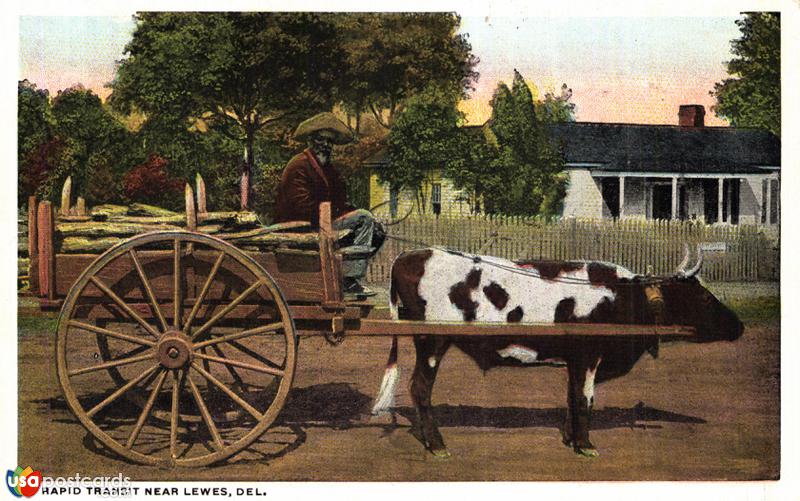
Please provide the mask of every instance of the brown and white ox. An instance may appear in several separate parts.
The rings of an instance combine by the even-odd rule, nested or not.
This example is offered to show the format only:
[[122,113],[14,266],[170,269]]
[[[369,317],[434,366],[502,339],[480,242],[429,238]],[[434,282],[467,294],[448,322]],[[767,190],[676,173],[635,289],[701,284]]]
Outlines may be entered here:
[[[682,325],[694,326],[696,333],[692,340],[702,342],[737,339],[743,334],[743,325],[734,313],[714,297],[694,276],[702,265],[702,254],[698,248],[698,263],[690,270],[685,270],[689,255],[687,246],[686,256],[676,276],[658,279],[636,275],[620,266],[601,262],[565,261],[533,261],[520,264],[494,257],[472,256],[435,249],[417,250],[401,254],[394,262],[391,275],[390,308],[394,319],[435,321],[492,322],[555,322]],[[417,411],[421,435],[426,447],[435,455],[446,457],[448,453],[432,412],[431,395],[438,368],[448,348],[455,345],[474,360],[483,371],[500,366],[529,366],[557,361],[566,363],[568,374],[568,410],[562,433],[563,441],[577,453],[588,456],[599,455],[589,439],[590,419],[595,385],[627,374],[644,352],[657,353],[658,341],[655,337],[564,337],[432,336],[421,332],[413,337],[416,353],[416,362],[411,381],[410,393]],[[393,393],[399,377],[397,366],[397,338],[394,337],[386,373],[373,410],[376,415],[393,407]]]

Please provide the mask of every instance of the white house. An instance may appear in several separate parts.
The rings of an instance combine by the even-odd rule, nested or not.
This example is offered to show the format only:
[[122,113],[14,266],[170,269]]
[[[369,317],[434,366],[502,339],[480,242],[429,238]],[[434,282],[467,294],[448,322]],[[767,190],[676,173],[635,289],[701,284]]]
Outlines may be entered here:
[[[607,123],[569,122],[551,125],[552,136],[562,150],[570,180],[561,215],[566,217],[599,218],[695,219],[710,223],[778,225],[780,212],[780,140],[769,132],[757,129],[704,126],[705,109],[700,105],[682,105],[679,110],[678,126]],[[437,214],[469,214],[471,209],[450,182],[433,169],[426,187],[426,212]],[[413,195],[393,193],[373,175],[370,181],[371,207],[383,203],[394,212],[406,213],[404,206],[412,203]],[[385,152],[381,152],[368,163],[372,169],[389,168]]]
[[552,131],[562,146],[569,178],[569,186],[564,203],[563,216],[599,218],[618,217],[638,217],[650,219],[695,219],[710,223],[716,222],[775,225],[779,223],[780,205],[780,140],[766,131],[755,129],[704,126],[704,108],[700,105],[685,105],[680,107],[679,122],[677,126],[574,122],[554,125]]

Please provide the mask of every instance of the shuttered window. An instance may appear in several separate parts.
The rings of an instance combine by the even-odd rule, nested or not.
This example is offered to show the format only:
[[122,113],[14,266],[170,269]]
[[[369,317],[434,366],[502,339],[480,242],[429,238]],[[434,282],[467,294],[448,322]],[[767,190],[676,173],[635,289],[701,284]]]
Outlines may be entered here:
[[437,183],[432,184],[431,200],[431,204],[432,212],[436,215],[441,214],[441,184]]

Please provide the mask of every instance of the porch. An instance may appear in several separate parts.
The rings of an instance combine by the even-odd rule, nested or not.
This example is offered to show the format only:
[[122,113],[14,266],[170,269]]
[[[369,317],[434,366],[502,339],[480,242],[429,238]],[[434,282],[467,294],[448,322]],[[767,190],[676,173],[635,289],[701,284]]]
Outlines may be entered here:
[[696,220],[709,224],[716,223],[778,225],[780,212],[779,179],[777,173],[760,174],[658,173],[601,172],[595,171],[590,174],[600,194],[602,218],[634,218],[684,220]]

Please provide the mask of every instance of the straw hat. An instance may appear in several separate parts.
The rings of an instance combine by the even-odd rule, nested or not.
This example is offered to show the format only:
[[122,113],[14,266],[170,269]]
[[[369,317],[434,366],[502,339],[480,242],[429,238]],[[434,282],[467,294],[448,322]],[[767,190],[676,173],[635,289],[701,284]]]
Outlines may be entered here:
[[346,144],[352,142],[353,135],[349,128],[332,113],[328,112],[322,112],[304,121],[298,126],[293,135],[294,139],[301,141],[308,139],[313,133],[325,130],[334,133],[333,143],[338,144]]

